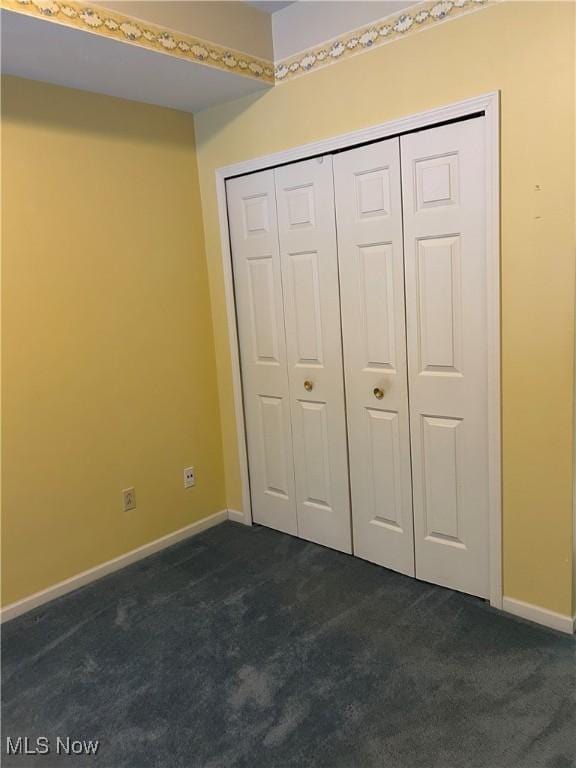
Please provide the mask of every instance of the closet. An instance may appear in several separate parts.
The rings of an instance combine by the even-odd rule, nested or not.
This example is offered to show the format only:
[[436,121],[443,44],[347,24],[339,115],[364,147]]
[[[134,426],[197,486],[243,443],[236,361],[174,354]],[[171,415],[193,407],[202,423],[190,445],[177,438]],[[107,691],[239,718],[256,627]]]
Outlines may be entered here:
[[486,191],[483,117],[474,117],[228,180],[226,184],[253,517],[255,522],[361,557],[400,572],[486,598],[488,594],[488,460],[486,266]]

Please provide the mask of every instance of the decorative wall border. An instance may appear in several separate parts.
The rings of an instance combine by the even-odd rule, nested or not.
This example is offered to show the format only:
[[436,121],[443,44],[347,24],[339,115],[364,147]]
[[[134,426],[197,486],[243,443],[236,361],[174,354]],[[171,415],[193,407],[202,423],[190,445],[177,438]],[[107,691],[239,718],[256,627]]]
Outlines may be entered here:
[[279,83],[324,67],[351,56],[360,54],[398,39],[416,31],[434,26],[439,23],[492,5],[502,0],[436,0],[432,2],[428,0],[402,12],[388,16],[373,23],[327,41],[319,45],[275,63],[275,82]]
[[49,21],[196,63],[260,80],[272,85],[281,83],[386,44],[415,32],[495,4],[504,0],[426,0],[404,11],[386,17],[277,62],[266,60],[183,33],[175,31],[98,6],[92,6],[80,0],[0,0],[0,8]]
[[182,59],[275,84],[273,61],[255,57],[181,32],[171,31],[157,25],[112,11],[104,7],[94,6],[75,0],[0,0],[0,8],[32,16],[134,45]]

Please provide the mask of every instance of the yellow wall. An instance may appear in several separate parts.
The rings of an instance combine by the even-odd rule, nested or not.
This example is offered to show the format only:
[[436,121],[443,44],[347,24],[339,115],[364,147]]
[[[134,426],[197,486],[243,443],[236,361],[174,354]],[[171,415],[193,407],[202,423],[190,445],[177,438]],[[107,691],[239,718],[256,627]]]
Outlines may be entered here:
[[214,168],[499,89],[502,93],[502,273],[504,594],[565,614],[572,613],[572,410],[574,253],[574,4],[561,2],[503,3],[446,23],[286,83],[270,91],[206,111],[195,118],[208,264],[213,308],[228,506],[241,508],[241,498],[214,180]]
[[179,0],[97,0],[96,4],[106,7],[116,12],[154,23],[160,26],[183,33],[260,57],[273,60],[272,24],[270,15],[248,4],[234,0],[194,0],[190,3]]
[[[7,604],[224,508],[225,501],[214,349],[195,156],[193,119],[191,115],[15,78],[3,79],[2,191],[3,195],[3,601]],[[135,485],[138,509],[128,513],[121,511],[121,488]],[[183,490],[182,469],[191,464],[197,468],[197,488]]]

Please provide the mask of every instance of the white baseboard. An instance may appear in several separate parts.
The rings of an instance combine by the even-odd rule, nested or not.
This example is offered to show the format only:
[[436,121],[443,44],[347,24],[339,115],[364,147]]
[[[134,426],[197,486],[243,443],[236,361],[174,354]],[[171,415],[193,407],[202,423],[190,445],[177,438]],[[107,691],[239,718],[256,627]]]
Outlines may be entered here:
[[522,601],[507,597],[503,597],[502,604],[502,610],[528,620],[568,634],[574,634],[576,627],[576,618],[570,616],[557,613]]
[[228,510],[223,510],[218,512],[126,553],[118,557],[103,563],[23,599],[8,605],[1,612],[1,621],[6,622],[43,604],[92,582],[106,575],[123,568],[154,553],[164,549],[180,541],[196,535],[227,520],[229,515]]
[[228,519],[232,521],[240,523],[246,525],[251,525],[251,523],[244,514],[243,512],[236,510],[232,509],[228,509]]
[[[88,584],[187,538],[192,537],[227,520],[247,525],[252,524],[243,513],[237,510],[229,509],[220,511],[113,559],[78,574],[21,600],[8,605],[0,611],[0,619],[2,623],[10,620],[48,602]],[[570,634],[576,632],[576,617],[560,614],[513,598],[502,597],[502,610],[533,622]]]

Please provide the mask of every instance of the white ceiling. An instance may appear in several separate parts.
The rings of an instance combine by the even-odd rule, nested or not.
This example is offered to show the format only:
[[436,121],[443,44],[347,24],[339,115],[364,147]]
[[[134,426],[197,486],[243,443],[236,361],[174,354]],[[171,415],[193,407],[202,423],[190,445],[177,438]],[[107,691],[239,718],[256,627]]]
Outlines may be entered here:
[[[192,112],[274,87],[266,82],[178,58],[16,12],[0,10],[1,32],[2,68],[3,73]],[[282,60],[415,4],[413,0],[308,0],[297,2],[245,0],[271,14],[275,61]],[[189,0],[175,5],[194,5]],[[269,35],[271,22],[265,18]],[[256,14],[259,20],[263,20],[262,14]],[[151,4],[161,8],[162,3]]]
[[269,88],[268,84],[245,76],[213,68],[71,28],[21,14],[2,10],[2,72],[27,78],[192,112]]
[[274,50],[274,58],[276,62],[321,44],[327,41],[392,14],[398,13],[408,7],[416,4],[416,0],[305,0],[289,4],[286,8],[274,12],[272,19],[272,26]]
[[290,5],[294,4],[295,0],[245,0],[246,3],[257,9],[269,14],[272,14]]

